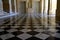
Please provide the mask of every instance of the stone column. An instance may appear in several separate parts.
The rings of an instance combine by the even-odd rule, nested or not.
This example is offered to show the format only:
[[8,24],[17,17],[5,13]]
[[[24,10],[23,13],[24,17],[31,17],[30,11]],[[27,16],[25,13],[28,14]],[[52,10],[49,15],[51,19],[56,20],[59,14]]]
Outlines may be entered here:
[[10,11],[10,15],[12,12],[12,7],[11,0],[9,0]]
[[[12,5],[11,1],[13,0],[9,0],[10,12],[10,16],[12,13]],[[12,25],[13,21],[13,19],[14,18],[10,17],[10,25]]]
[[43,26],[43,12],[44,4],[44,0],[40,0],[41,4],[41,23]]
[[[16,14],[18,14],[17,9],[17,8],[16,5],[17,7],[16,3],[17,5],[16,0],[14,0],[14,1],[15,13]],[[18,22],[16,20],[19,18],[17,15],[15,17],[16,24],[15,22],[15,25],[18,25]]]
[[27,0],[26,3],[26,13],[28,13],[28,6],[29,0]]
[[15,12],[16,13],[17,13],[16,2],[16,0],[14,0]]
[[48,27],[48,13],[47,15],[48,7],[48,0],[44,0],[44,6],[43,11],[43,15],[44,27]]
[[47,13],[48,9],[48,0],[45,0],[44,3],[44,7],[45,5],[44,10],[44,26],[47,27],[48,27],[48,11]]
[[51,27],[49,28],[54,29],[55,29],[56,25],[56,10],[57,4],[57,0],[50,0],[50,5],[49,16],[49,22]]
[[2,0],[0,0],[0,15],[3,15],[3,7]]

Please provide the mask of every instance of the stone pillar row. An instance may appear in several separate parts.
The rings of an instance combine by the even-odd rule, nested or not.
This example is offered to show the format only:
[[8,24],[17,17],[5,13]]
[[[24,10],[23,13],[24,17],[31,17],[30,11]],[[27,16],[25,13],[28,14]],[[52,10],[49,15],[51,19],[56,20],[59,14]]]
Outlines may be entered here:
[[50,4],[49,13],[49,25],[50,23],[51,27],[49,27],[53,29],[56,28],[56,14],[57,4],[57,0],[50,0]]
[[[12,0],[8,0],[8,3],[9,5],[8,6],[9,6],[9,13],[12,13],[13,11],[14,10],[14,13],[16,13],[17,10],[16,10],[18,8],[16,7],[17,4],[16,4],[16,0],[13,0],[13,1]],[[3,8],[4,5],[3,5],[3,0],[0,0],[0,10],[5,10]],[[14,6],[12,6],[12,3]],[[6,0],[7,1],[7,0]],[[14,9],[13,9],[14,8]]]
[[[57,5],[57,0],[42,0],[42,11],[41,12],[43,16],[42,18],[43,22],[41,23],[43,23],[45,27],[50,27],[48,28],[55,29],[56,27],[56,11],[57,7],[56,9]],[[51,26],[48,26],[49,25]]]
[[[17,7],[16,0],[9,0],[10,12],[11,13],[12,12],[17,13],[17,8],[16,5]],[[14,11],[13,12],[13,10],[14,10]]]
[[[58,4],[56,3],[57,2],[57,0],[37,0],[37,1],[36,0],[32,0],[32,3],[31,0],[22,0],[22,1],[21,0],[13,0],[13,3],[12,0],[9,0],[9,11],[10,11],[10,13],[13,13],[13,12],[16,13],[19,12],[21,9],[20,8],[21,5],[20,5],[20,2],[22,2],[25,1],[26,2],[26,13],[28,13],[28,9],[29,9],[29,7],[31,7],[32,11],[33,11],[33,14],[35,12],[36,13],[36,12],[41,14],[41,23],[42,25],[44,24],[44,26],[46,26],[47,28],[48,24],[53,26],[57,24],[55,23],[56,20],[54,19],[57,18],[55,17],[56,16],[56,4]],[[3,10],[3,5],[2,5],[3,3],[2,0],[0,0],[0,10]],[[35,5],[36,2],[40,2],[39,9],[38,6]],[[28,6],[30,6],[28,7]],[[39,10],[37,11],[37,10]],[[31,3],[31,4],[30,4]],[[28,4],[29,4],[29,5]],[[32,6],[32,7],[31,6]],[[37,7],[37,8],[36,8]],[[13,11],[14,10],[14,11]]]

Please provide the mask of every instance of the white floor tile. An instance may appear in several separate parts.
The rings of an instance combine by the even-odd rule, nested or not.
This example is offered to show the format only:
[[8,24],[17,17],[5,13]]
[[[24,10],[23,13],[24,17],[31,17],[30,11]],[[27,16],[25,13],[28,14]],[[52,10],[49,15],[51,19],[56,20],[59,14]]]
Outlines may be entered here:
[[23,34],[19,35],[16,37],[20,38],[24,40],[33,36],[26,33]]

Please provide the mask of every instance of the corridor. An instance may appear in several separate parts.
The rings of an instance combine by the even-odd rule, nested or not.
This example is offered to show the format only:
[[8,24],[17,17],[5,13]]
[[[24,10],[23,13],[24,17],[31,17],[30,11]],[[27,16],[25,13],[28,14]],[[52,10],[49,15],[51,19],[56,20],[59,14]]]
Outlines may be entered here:
[[60,13],[60,9],[58,8],[60,8],[59,4],[60,6],[60,1],[54,0],[0,0],[0,40],[60,40],[60,15],[57,13]]

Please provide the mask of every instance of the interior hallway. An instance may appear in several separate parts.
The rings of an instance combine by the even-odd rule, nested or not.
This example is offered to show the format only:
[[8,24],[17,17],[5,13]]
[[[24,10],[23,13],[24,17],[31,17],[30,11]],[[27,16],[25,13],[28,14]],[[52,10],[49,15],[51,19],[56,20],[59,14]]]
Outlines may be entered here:
[[54,26],[46,26],[46,27],[43,25],[41,25],[40,20],[41,22],[39,14],[35,15],[37,14],[30,15],[32,14],[20,14],[19,16],[18,14],[17,20],[15,19],[14,18],[11,23],[11,20],[9,23],[9,21],[5,23],[3,24],[5,25],[1,25],[0,28],[0,40],[3,40],[1,39],[6,40],[58,40],[56,39],[60,40],[60,34],[59,36],[60,32],[60,28],[59,30],[60,27],[59,26],[55,26],[57,27],[53,29],[54,28],[51,29],[50,27],[56,27]]
[[[0,6],[1,7],[0,10],[1,8],[0,14],[1,12],[0,21],[0,40],[60,40],[60,24],[56,22],[56,17],[55,13],[56,9],[55,10],[56,6],[57,5],[53,6],[52,7],[50,2],[52,1],[50,0],[49,2],[48,0],[44,1],[45,0],[41,1],[43,0],[34,1],[31,3],[32,0],[28,1],[24,0],[20,1],[22,0],[17,0],[19,1],[15,0],[13,1],[11,0],[7,1],[9,0],[6,1],[7,3],[6,5],[5,1],[5,0],[1,1],[0,0],[0,5],[1,3],[1,2],[5,2],[3,4],[4,7],[2,9],[2,6]],[[40,2],[43,3],[45,2],[45,6],[42,5],[42,9],[40,4],[40,6],[38,6]],[[47,4],[49,6],[50,5],[50,7],[47,8]],[[17,1],[18,6],[17,4],[16,6],[16,2]],[[54,3],[52,3],[53,5],[54,5]],[[15,3],[15,7],[14,5]],[[11,4],[8,4],[9,3]],[[10,6],[7,6],[8,5]],[[59,22],[59,19],[58,20]]]

